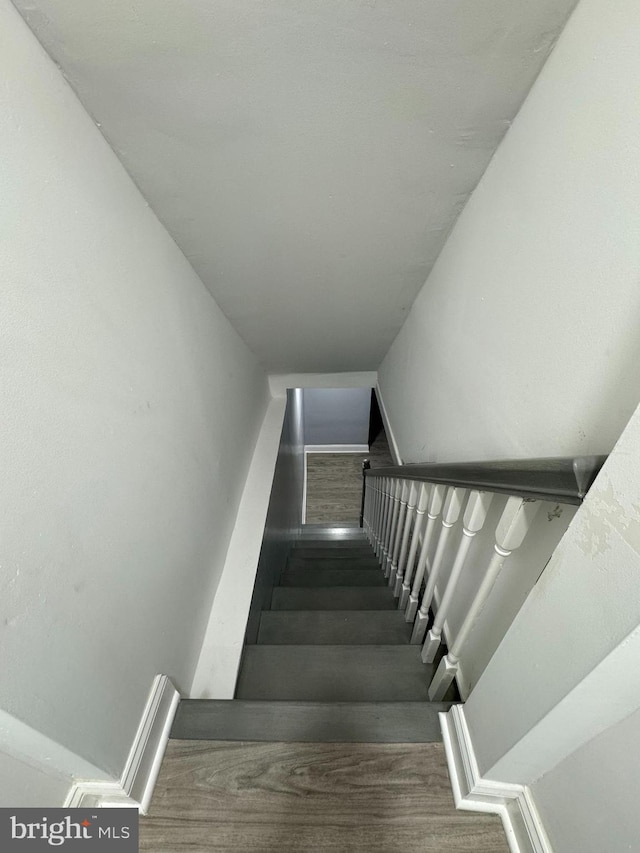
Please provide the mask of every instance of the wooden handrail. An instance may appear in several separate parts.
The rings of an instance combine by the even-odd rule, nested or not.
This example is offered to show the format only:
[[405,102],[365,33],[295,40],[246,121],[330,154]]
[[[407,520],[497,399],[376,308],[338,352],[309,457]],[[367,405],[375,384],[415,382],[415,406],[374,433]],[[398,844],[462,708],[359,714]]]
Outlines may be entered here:
[[434,483],[511,495],[538,500],[546,500],[575,505],[580,505],[607,457],[602,455],[571,457],[555,457],[477,462],[425,464],[409,464],[391,467],[372,468],[362,471],[365,478],[389,477]]

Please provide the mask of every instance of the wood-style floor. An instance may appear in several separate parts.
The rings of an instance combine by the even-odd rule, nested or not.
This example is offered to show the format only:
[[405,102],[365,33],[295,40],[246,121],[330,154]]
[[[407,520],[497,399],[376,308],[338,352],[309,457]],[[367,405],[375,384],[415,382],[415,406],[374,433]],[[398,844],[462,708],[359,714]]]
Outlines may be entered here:
[[373,443],[368,453],[352,454],[321,454],[309,453],[306,457],[307,473],[306,522],[310,524],[325,523],[357,523],[359,519],[362,493],[362,462],[368,458],[373,468],[394,465],[385,434],[383,430]]
[[508,853],[508,847],[499,817],[455,810],[442,744],[252,743],[172,740],[169,744],[148,816],[140,819],[140,849],[149,853],[246,853],[250,851],[282,853],[395,853]]

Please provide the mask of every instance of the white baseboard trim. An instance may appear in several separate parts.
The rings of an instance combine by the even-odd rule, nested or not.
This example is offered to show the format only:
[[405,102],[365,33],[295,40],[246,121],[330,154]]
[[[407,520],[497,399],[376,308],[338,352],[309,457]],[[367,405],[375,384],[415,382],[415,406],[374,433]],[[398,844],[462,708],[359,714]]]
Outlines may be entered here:
[[170,731],[180,698],[178,692],[167,676],[157,675],[154,681],[120,781],[77,781],[72,787],[65,803],[65,808],[137,807],[143,815],[147,812],[169,737]]
[[325,444],[323,445],[304,445],[304,454],[311,453],[368,453],[370,447],[366,444]]
[[479,773],[475,752],[464,714],[464,705],[455,705],[447,712],[439,715],[455,804],[458,809],[499,814],[502,820],[511,853],[553,853],[528,787],[511,783],[502,783],[482,778]]

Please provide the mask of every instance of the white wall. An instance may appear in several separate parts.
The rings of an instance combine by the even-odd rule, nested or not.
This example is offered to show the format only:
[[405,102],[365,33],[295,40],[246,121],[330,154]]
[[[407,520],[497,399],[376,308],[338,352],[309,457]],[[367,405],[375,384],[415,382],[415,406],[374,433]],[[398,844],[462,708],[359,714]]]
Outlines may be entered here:
[[80,767],[90,762],[107,775],[119,777],[155,673],[168,674],[181,690],[189,690],[212,598],[218,581],[268,393],[265,376],[137,190],[61,76],[7,0],[0,0],[0,232],[1,327],[0,374],[3,416],[0,425],[0,513],[3,529],[0,557],[0,708],[79,756]]
[[640,88],[630,83],[640,75],[640,32],[634,0],[582,0],[449,238],[405,324],[379,369],[379,383],[404,461],[446,461],[609,452],[638,401],[640,382],[639,214],[640,173],[635,142],[640,136]]
[[638,849],[640,836],[640,780],[638,776],[638,757],[640,753],[640,710],[587,743],[532,786],[535,802],[555,853],[627,853]]
[[369,422],[371,399],[371,388],[303,388],[304,443],[308,445],[368,445]]

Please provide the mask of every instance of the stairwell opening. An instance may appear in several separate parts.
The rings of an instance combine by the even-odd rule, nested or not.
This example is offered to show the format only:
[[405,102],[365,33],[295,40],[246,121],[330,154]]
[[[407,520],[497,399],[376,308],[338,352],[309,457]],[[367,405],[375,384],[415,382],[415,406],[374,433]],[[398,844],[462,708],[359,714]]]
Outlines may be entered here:
[[393,464],[378,402],[373,388],[351,388],[343,389],[307,388],[302,391],[305,472],[303,503],[303,524],[337,524],[346,527],[358,527],[361,506],[362,484],[362,464],[367,458],[374,467]]

